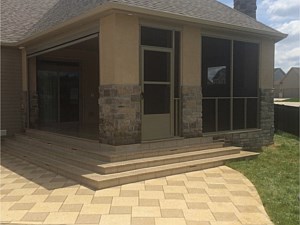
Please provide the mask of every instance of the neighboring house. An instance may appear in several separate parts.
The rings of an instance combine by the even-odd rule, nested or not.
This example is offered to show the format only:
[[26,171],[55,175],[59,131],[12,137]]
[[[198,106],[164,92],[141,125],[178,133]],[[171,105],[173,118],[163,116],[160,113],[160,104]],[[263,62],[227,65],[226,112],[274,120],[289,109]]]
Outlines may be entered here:
[[274,96],[275,98],[279,98],[280,96],[279,97],[280,89],[280,82],[286,75],[286,73],[280,68],[275,68],[274,73]]
[[282,78],[279,83],[279,97],[282,98],[298,98],[300,97],[299,92],[299,84],[300,86],[299,79],[300,74],[299,71],[299,67],[292,67],[288,72],[285,77]]
[[[274,44],[287,36],[251,17],[213,0],[85,0],[1,0],[1,130],[7,130],[9,136],[28,128],[46,130],[96,139],[101,143],[113,146],[137,144],[146,141],[176,138],[185,139],[209,135],[228,138],[234,144],[250,148],[269,144],[273,142],[273,92]],[[235,1],[235,8],[255,17],[256,1]],[[216,85],[208,80],[208,71],[214,67],[222,67],[222,80]]]

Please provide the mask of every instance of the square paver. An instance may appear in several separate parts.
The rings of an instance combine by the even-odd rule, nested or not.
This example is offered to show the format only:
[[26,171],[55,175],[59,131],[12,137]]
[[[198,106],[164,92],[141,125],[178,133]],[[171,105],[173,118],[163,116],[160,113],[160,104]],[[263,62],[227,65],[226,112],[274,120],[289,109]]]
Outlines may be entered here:
[[16,202],[20,200],[23,196],[3,196],[5,197],[1,198],[1,202]]
[[[209,222],[197,221],[186,221],[186,224],[189,225],[213,225]],[[225,224],[217,224],[220,225],[227,225]],[[226,224],[229,225],[234,225],[232,224]]]
[[77,190],[76,195],[94,195],[95,191],[91,190],[92,189],[82,188],[81,190],[81,188]]
[[187,205],[189,209],[209,209],[208,205],[206,204],[208,203],[200,202],[187,202]]
[[184,211],[183,209],[184,216],[187,221],[199,221],[206,222],[215,221],[215,219],[213,215],[210,210],[194,209],[185,209]]
[[107,196],[103,196],[105,197],[95,197],[93,198],[91,203],[94,204],[111,204],[112,202],[113,197]]
[[52,195],[48,197],[45,201],[46,202],[64,202],[67,197],[68,196],[52,196]]
[[185,219],[181,218],[155,218],[155,225],[186,225],[186,223]]
[[157,199],[139,199],[139,206],[159,206],[159,200]]
[[238,219],[235,214],[236,213],[226,212],[213,212],[213,214],[216,220],[219,221],[237,221]]
[[110,208],[110,212],[108,213],[113,214],[131,214],[132,212],[132,207],[130,206],[111,206]]
[[155,225],[155,218],[150,218],[148,217],[144,218],[138,217],[140,218],[132,218],[131,225]]
[[52,212],[54,213],[50,213],[44,222],[44,224],[73,224],[75,223],[79,213],[73,212]]
[[31,208],[30,212],[57,212],[60,208],[62,204],[63,203],[55,202],[56,203],[52,202],[43,202],[41,203],[37,203]]
[[112,202],[112,206],[138,206],[138,199],[139,201],[138,197],[114,197]]
[[78,216],[78,217],[76,221],[76,224],[98,224],[100,220],[101,216],[102,215],[97,215],[85,214],[81,214],[79,215]]
[[162,217],[167,218],[182,218],[184,217],[183,212],[181,209],[161,209],[161,213]]
[[165,193],[165,199],[179,199],[184,200],[184,197],[182,193]]
[[36,203],[16,203],[8,210],[30,210],[35,204]]
[[245,213],[258,213],[261,211],[256,207],[258,206],[254,206],[248,205],[250,206],[246,205],[237,205],[236,208],[240,211],[238,212]]
[[131,225],[131,216],[129,215],[119,215],[115,214],[117,215],[103,215],[101,216],[100,225]]
[[24,217],[20,220],[22,221],[27,222],[44,222],[45,220],[49,214],[50,213],[35,213],[29,212],[27,213],[26,213]]
[[80,212],[82,208],[83,204],[63,204],[59,210],[61,212]]
[[120,193],[120,195],[118,196],[123,197],[138,197],[139,195],[139,191],[135,190],[121,190]]
[[112,207],[108,204],[84,204],[81,210],[81,213],[84,214],[108,214],[110,210],[110,207]]
[[148,191],[163,191],[163,186],[161,185],[145,185],[145,190]]
[[133,207],[132,210],[132,217],[161,217],[161,212],[159,207],[145,207],[140,206],[136,207]]

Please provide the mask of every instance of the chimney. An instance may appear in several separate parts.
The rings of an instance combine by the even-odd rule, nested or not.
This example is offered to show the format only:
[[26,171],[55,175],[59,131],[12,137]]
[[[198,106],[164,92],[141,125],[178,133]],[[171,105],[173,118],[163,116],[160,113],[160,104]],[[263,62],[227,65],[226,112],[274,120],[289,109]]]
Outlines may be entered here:
[[256,0],[234,0],[234,9],[235,9],[247,15],[256,19],[256,8],[257,10]]

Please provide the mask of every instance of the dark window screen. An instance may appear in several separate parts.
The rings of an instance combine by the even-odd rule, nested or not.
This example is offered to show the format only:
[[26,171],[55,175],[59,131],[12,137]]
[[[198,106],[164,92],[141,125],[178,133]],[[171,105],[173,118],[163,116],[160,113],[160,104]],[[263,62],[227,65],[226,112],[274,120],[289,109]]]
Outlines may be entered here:
[[234,53],[233,58],[234,62],[233,73],[233,84],[234,84],[233,88],[234,96],[237,97],[257,97],[258,91],[258,68],[259,52],[259,48],[258,44],[250,43],[235,41],[234,44]]
[[230,71],[231,49],[231,41],[227,40],[215,38],[203,37],[202,40],[202,79],[203,97],[230,97]]
[[170,113],[170,85],[152,84],[145,84],[144,87],[144,114],[163,114]]
[[162,52],[145,50],[144,55],[144,81],[156,81],[169,82],[170,80],[170,53],[166,52]]
[[141,45],[152,46],[161,47],[172,48],[172,31],[168,30],[164,30],[155,28],[145,27],[141,27]]

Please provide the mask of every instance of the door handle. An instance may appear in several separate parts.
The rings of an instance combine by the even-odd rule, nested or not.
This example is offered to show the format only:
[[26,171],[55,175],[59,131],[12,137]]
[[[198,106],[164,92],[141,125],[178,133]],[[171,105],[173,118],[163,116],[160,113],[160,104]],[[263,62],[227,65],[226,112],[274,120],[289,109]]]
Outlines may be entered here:
[[144,100],[144,92],[141,92],[140,96],[141,100]]

